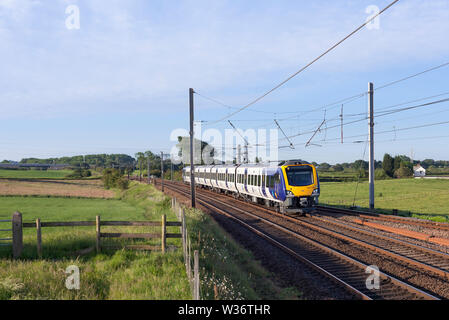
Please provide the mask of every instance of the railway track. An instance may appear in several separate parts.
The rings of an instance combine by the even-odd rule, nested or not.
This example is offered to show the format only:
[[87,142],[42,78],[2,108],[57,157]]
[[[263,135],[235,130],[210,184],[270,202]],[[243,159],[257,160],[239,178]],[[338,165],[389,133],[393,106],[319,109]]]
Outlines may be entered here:
[[[270,243],[321,274],[331,281],[344,288],[360,299],[405,299],[409,300],[416,299],[438,299],[438,297],[424,291],[389,274],[379,272],[380,278],[380,290],[367,289],[367,277],[370,275],[366,273],[368,265],[362,262],[318,241],[259,215],[250,212],[236,205],[235,201],[231,204],[219,199],[216,194],[205,194],[208,192],[197,192],[197,200],[201,205],[229,218],[238,223]],[[189,198],[190,193],[184,185],[175,183],[164,183],[164,187]],[[270,209],[270,214],[274,213]]]
[[324,206],[317,206],[317,208],[320,212],[334,214],[340,214],[356,216],[361,218],[373,220],[405,224],[423,227],[424,228],[449,231],[449,223],[429,221],[430,220],[421,220],[407,217],[393,216],[381,214],[359,211],[348,209],[337,208]]
[[[435,250],[407,241],[398,239],[384,235],[376,230],[374,231],[368,231],[358,227],[353,226],[348,223],[334,221],[327,219],[315,216],[308,217],[290,216],[280,214],[261,206],[256,206],[258,210],[262,210],[271,214],[293,222],[298,223],[306,227],[342,240],[351,242],[370,250],[414,266],[421,270],[425,270],[439,276],[445,280],[449,280],[449,255],[443,252]],[[245,206],[255,205],[246,203]]]

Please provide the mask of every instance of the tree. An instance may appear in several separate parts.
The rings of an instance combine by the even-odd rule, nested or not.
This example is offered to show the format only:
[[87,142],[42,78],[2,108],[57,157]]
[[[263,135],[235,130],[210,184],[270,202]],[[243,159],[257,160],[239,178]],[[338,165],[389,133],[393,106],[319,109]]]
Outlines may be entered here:
[[369,166],[369,163],[367,161],[361,160],[356,160],[354,163],[354,168],[356,169],[360,169],[367,170]]
[[142,167],[145,160],[145,154],[142,152],[137,152],[135,155],[136,158],[138,163],[139,171],[140,181],[142,178]]
[[403,164],[401,164],[400,168],[399,168],[394,172],[394,176],[397,178],[405,178],[410,177],[413,175],[413,171],[409,168]]
[[337,172],[340,172],[344,170],[344,168],[341,164],[337,164],[333,166],[333,170]]
[[435,161],[432,159],[426,159],[422,161],[421,160],[421,165],[426,169],[430,166],[435,164]]
[[318,165],[320,166],[318,167],[320,171],[326,171],[330,169],[330,164],[326,163],[322,163]]
[[389,177],[393,177],[394,171],[394,160],[387,152],[384,156],[382,164],[382,167],[385,172]]
[[389,177],[384,170],[385,169],[380,168],[379,169],[375,169],[375,179],[378,180],[383,180],[389,178]]
[[[194,163],[201,163],[201,165],[208,164],[219,163],[219,161],[215,159],[216,153],[214,147],[206,142],[193,138],[194,156]],[[182,162],[186,164],[190,164],[190,137],[178,136],[178,143],[176,146],[178,149],[178,156],[182,158]],[[200,149],[202,153],[198,152],[195,152],[195,149]]]
[[394,157],[394,171],[395,171],[400,168],[402,161],[402,160],[401,156],[398,155]]

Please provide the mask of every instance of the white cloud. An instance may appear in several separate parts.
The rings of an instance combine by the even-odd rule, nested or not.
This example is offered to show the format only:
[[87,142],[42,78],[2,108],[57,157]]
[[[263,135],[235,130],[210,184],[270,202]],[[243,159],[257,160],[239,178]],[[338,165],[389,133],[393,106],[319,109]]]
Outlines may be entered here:
[[[2,116],[100,111],[131,104],[137,109],[142,105],[159,110],[162,103],[175,108],[185,96],[188,87],[203,88],[206,92],[230,87],[267,88],[302,66],[364,21],[366,17],[365,8],[356,4],[351,7],[333,2],[319,8],[310,6],[307,11],[293,10],[288,5],[280,6],[263,4],[249,11],[237,9],[225,2],[184,2],[172,7],[154,8],[140,1],[80,1],[81,30],[69,31],[64,28],[64,6],[69,2],[63,1],[56,5],[42,4],[39,11],[32,10],[40,2],[1,0],[0,14],[11,13],[12,18],[0,26],[0,38],[5,45],[0,50],[0,60],[6,63],[1,80],[0,103],[11,107]],[[446,1],[421,2],[416,0],[397,4],[381,16],[380,30],[363,30],[312,67],[310,72],[352,72],[390,67],[410,61],[431,61],[448,57],[449,5]],[[32,26],[23,20],[29,18],[38,23]],[[37,16],[44,13],[45,18]]]

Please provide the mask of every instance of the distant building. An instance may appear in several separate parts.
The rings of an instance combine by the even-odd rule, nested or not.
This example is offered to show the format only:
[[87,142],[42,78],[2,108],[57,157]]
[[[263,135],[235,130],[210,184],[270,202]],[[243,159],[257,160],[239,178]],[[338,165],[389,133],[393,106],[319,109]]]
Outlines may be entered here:
[[415,167],[414,165],[413,168],[414,177],[424,177],[426,174],[426,169],[424,168],[418,163]]

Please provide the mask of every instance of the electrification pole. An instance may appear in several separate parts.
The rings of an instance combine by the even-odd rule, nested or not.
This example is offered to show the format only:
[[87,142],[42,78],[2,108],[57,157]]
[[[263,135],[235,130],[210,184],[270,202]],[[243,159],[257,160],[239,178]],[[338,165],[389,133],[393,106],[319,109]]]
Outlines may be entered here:
[[195,208],[196,203],[195,194],[195,190],[194,169],[194,153],[193,155],[194,147],[193,149],[194,141],[194,91],[191,87],[189,90],[189,95],[190,117],[190,169],[191,191],[191,204],[192,208]]
[[249,163],[249,161],[248,156],[249,158],[248,151],[248,144],[245,144],[244,149],[245,147],[244,152],[244,163]]
[[369,82],[368,84],[369,106],[369,164],[369,207],[372,211],[374,208],[374,131],[373,106],[373,93],[374,95],[373,87],[373,83]]
[[237,164],[241,164],[241,146],[240,143],[237,147]]

